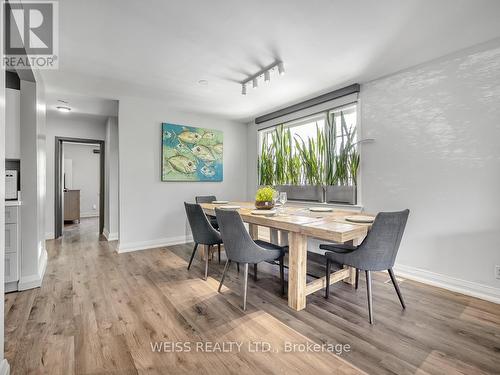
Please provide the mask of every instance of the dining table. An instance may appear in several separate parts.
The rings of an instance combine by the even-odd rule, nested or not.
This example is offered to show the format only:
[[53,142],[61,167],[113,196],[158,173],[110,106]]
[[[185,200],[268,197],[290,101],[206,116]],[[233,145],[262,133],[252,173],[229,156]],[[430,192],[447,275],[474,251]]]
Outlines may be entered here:
[[[322,204],[320,207],[331,207],[332,211],[316,212],[310,207],[318,207],[318,205],[309,205],[287,204],[282,207],[278,207],[268,214],[261,212],[256,213],[255,202],[228,202],[224,204],[208,203],[201,204],[203,211],[208,215],[215,215],[215,208],[228,209],[233,209],[238,211],[243,221],[248,224],[249,233],[254,240],[258,239],[258,226],[270,228],[271,232],[271,242],[288,246],[288,306],[292,309],[299,311],[306,307],[306,296],[326,287],[326,276],[321,277],[308,281],[307,268],[308,246],[308,239],[313,238],[332,243],[359,245],[366,236],[372,223],[356,223],[348,220],[353,220],[352,216],[361,215],[365,217],[373,217],[373,215]],[[345,282],[351,284],[355,283],[356,269],[344,265],[343,268],[332,272],[330,276],[330,284]],[[208,249],[204,249],[204,255],[208,256]]]

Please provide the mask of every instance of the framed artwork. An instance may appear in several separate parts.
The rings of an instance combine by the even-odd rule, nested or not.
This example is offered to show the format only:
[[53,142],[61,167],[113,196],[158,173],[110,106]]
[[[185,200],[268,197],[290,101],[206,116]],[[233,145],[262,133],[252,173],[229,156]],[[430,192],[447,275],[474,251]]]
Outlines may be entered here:
[[162,181],[206,181],[219,182],[223,180],[223,132],[216,130],[179,125],[167,123],[162,123]]

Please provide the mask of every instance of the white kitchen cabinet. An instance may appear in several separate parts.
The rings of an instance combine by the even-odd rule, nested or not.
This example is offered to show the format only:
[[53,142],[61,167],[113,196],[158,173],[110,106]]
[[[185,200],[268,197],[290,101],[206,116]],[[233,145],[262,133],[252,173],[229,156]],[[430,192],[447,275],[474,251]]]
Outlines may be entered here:
[[18,283],[20,275],[20,257],[22,246],[20,231],[21,226],[20,219],[20,215],[21,203],[16,201],[7,201],[5,209],[5,292],[9,292],[18,290]]
[[[17,283],[19,279],[19,271],[18,258],[16,253],[10,253],[5,255],[5,282],[6,286],[5,291],[7,292],[17,290]],[[9,286],[9,288],[6,287]]]

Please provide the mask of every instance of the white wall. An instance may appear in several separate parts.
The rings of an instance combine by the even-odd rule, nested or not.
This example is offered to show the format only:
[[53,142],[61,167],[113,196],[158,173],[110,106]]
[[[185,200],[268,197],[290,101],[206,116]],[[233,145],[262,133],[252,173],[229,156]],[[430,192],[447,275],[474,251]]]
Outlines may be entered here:
[[[2,64],[0,64],[0,177],[2,182],[0,184],[0,268],[0,296],[4,296],[5,264],[5,233],[4,229],[5,223],[5,208],[4,204],[5,198],[5,161],[5,120],[6,103],[5,90],[5,70]],[[4,298],[0,298],[0,326],[0,373],[7,373],[9,365],[4,358]],[[0,27],[0,40],[3,40],[3,27]],[[3,49],[0,48],[0,60],[3,61]],[[0,16],[3,20],[3,10],[0,10]]]
[[[121,98],[119,106],[119,149],[120,207],[120,236],[119,251],[124,251],[158,246],[185,241],[189,234],[183,203],[185,201],[193,202],[196,195],[214,194],[220,199],[236,200],[246,198],[246,128],[243,124],[190,114],[179,113],[169,108],[164,102],[129,98]],[[224,182],[160,182],[161,156],[161,122],[167,122],[221,130],[224,134]]]
[[21,190],[23,205],[21,209],[21,221],[22,229],[21,233],[22,245],[20,279],[18,286],[20,290],[34,288],[40,286],[44,275],[47,258],[43,231],[44,227],[45,192],[45,168],[46,164],[45,153],[45,111],[44,88],[41,79],[38,83],[21,80],[20,122],[21,146]]
[[118,118],[114,117],[109,117],[106,123],[105,166],[105,194],[106,198],[105,203],[104,234],[108,240],[117,240],[119,237],[119,198],[118,194],[119,184],[118,142]]
[[5,117],[6,118],[5,125],[5,157],[8,159],[20,159],[20,90],[10,89],[6,88],[5,91],[5,98],[6,102]]
[[54,238],[54,199],[55,193],[54,189],[55,157],[55,136],[65,137],[82,138],[100,140],[105,140],[106,132],[105,119],[94,116],[83,116],[70,113],[66,113],[48,112],[47,117],[47,167],[46,182],[47,200],[45,218],[45,234],[47,239]]
[[[400,271],[427,278],[436,278],[436,282],[456,283],[455,287],[463,287],[500,298],[500,280],[494,278],[494,265],[500,265],[500,124],[500,46],[484,50],[480,49],[464,52],[364,85],[361,92],[362,134],[364,138],[375,138],[376,142],[364,146],[362,152],[363,201],[367,211],[394,210],[408,207],[411,211],[408,227],[397,261]],[[460,283],[460,279],[479,284]]]
[[[99,145],[95,145],[72,143],[63,143],[63,148],[64,160],[68,159],[72,161],[72,189],[76,190],[80,190],[80,217],[99,217],[99,212],[100,162],[100,155],[93,153],[93,150],[99,150]],[[66,182],[70,177],[66,175]]]

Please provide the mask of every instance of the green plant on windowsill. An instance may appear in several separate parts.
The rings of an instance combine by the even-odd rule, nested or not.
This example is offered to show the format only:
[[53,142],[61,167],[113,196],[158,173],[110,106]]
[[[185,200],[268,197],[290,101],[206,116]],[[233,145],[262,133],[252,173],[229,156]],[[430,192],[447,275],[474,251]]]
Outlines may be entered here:
[[269,187],[263,187],[259,189],[258,188],[255,199],[255,205],[257,209],[271,209],[274,207],[274,203],[273,198],[276,193],[276,192],[273,188]]

